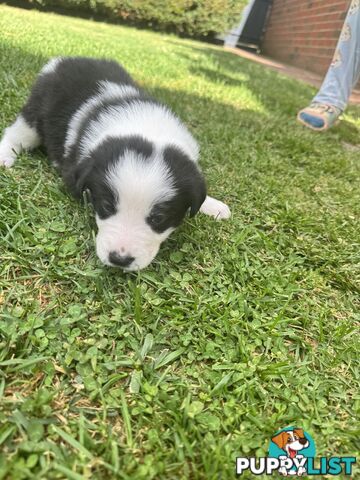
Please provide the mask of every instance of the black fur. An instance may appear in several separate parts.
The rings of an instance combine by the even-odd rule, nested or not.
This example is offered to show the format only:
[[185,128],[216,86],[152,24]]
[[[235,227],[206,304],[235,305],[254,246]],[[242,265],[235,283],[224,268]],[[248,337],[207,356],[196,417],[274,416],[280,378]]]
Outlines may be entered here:
[[[89,189],[95,210],[102,220],[116,213],[116,203],[121,201],[105,180],[106,169],[127,150],[136,150],[145,160],[152,155],[154,146],[151,142],[137,135],[118,138],[108,138],[103,142],[85,159],[79,162],[78,146],[91,120],[96,119],[102,109],[112,105],[117,105],[133,101],[131,97],[110,100],[94,107],[84,119],[79,130],[76,144],[65,157],[64,146],[69,123],[76,111],[91,97],[97,94],[99,90],[98,81],[110,81],[120,85],[134,87],[141,93],[136,97],[137,101],[157,103],[139,88],[126,71],[117,62],[78,57],[63,58],[54,71],[39,75],[27,103],[22,110],[22,114],[28,124],[37,129],[50,160],[57,165],[68,188],[73,195],[80,199],[84,190]],[[176,194],[172,200],[154,206],[150,215],[146,220],[155,232],[162,232],[168,228],[179,225],[189,208],[191,217],[198,211],[206,196],[206,186],[201,173],[195,162],[175,146],[169,145],[164,151],[164,158],[173,178]]]
[[[47,151],[50,160],[59,165],[61,172],[64,161],[64,144],[68,126],[73,115],[88,99],[99,91],[98,82],[108,80],[123,86],[127,85],[138,88],[128,73],[116,62],[108,60],[98,60],[81,57],[67,57],[60,62],[53,73],[39,75],[33,87],[30,97],[21,112],[27,122],[37,130]],[[69,161],[73,163],[77,159],[72,157]],[[66,166],[71,169],[71,164]]]
[[180,149],[175,146],[169,146],[164,151],[164,159],[167,166],[171,173],[176,191],[176,195],[170,200],[154,206],[149,216],[146,220],[153,230],[160,233],[171,227],[177,227],[182,221],[188,210],[190,209],[190,216],[192,217],[197,213],[205,199],[206,195],[206,187],[204,179],[196,165]]

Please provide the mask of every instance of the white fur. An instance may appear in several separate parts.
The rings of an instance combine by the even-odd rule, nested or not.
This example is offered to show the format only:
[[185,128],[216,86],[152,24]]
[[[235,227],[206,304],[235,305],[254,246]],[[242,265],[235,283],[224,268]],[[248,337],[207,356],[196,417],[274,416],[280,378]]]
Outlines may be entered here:
[[91,122],[88,129],[81,142],[80,149],[82,159],[92,151],[109,136],[118,137],[130,135],[139,135],[154,143],[156,149],[161,149],[171,144],[176,145],[188,155],[192,160],[197,161],[198,155],[198,145],[192,136],[186,128],[166,107],[151,103],[145,103],[141,101],[137,101],[126,107],[108,107],[104,112],[99,115],[98,119]]
[[207,196],[200,209],[201,212],[205,214],[213,217],[217,220],[226,219],[230,218],[231,214],[229,207],[224,203],[209,196]]
[[56,58],[52,58],[49,62],[48,61],[42,69],[40,73],[41,74],[46,74],[55,72],[56,69],[59,64],[62,60],[62,57],[54,57]]
[[[162,242],[167,238],[174,229],[170,228],[161,234],[155,233],[146,222],[146,218],[149,214],[153,205],[158,202],[170,199],[174,193],[171,178],[161,155],[154,155],[144,163],[135,152],[127,151],[124,156],[107,174],[107,180],[113,190],[119,193],[120,200],[117,206],[117,213],[102,221],[97,215],[96,220],[98,228],[96,243],[97,255],[103,263],[110,265],[109,254],[116,251],[119,255],[134,257],[133,261],[126,270],[137,270],[146,267],[156,255]],[[138,193],[134,197],[134,191]]]
[[36,130],[29,126],[22,116],[20,114],[15,122],[9,127],[5,131],[0,143],[0,165],[10,168],[14,164],[17,155],[21,153],[24,150],[35,148],[40,144],[40,138]]
[[68,127],[64,147],[66,157],[69,153],[71,148],[76,142],[80,127],[83,119],[87,117],[93,108],[99,106],[102,102],[110,100],[114,98],[121,98],[138,95],[139,91],[135,88],[128,85],[122,86],[110,81],[103,81],[99,82],[100,88],[99,93],[91,97],[85,102],[81,106],[72,117]]

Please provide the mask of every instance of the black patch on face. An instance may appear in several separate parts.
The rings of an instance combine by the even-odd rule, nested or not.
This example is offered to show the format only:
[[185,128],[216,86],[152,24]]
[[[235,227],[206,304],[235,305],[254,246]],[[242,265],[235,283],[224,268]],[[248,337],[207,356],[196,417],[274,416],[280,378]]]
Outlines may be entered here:
[[72,180],[73,185],[73,189],[72,193],[77,197],[81,197],[83,191],[87,189],[90,193],[90,198],[96,212],[101,219],[105,219],[116,213],[116,208],[119,202],[118,192],[114,191],[110,184],[107,181],[106,174],[113,165],[120,161],[127,151],[133,151],[137,153],[139,157],[145,159],[151,156],[153,151],[153,146],[150,142],[139,136],[126,136],[128,137],[115,138],[109,137],[103,142],[86,158],[80,163]]
[[206,187],[204,179],[197,165],[184,153],[178,148],[174,146],[169,146],[164,151],[164,160],[171,174],[176,193],[172,199],[155,204],[146,220],[149,226],[157,233],[161,233],[168,229],[177,227],[183,220],[188,210],[190,209],[190,216],[194,216],[200,208],[206,197]]
[[103,176],[96,174],[99,172],[92,172],[87,180],[89,196],[91,202],[93,206],[95,211],[100,219],[104,220],[117,213],[118,196],[104,180]]
[[149,215],[146,219],[146,221],[153,231],[160,234],[169,228],[174,228],[180,225],[184,218],[188,209],[180,197],[177,194],[174,198],[168,201],[159,203],[154,206],[151,211]]

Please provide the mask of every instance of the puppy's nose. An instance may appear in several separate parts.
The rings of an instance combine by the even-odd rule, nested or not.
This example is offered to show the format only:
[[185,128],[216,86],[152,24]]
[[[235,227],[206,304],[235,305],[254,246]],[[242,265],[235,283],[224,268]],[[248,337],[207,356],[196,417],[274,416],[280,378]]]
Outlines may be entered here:
[[109,255],[109,261],[113,264],[117,266],[125,268],[129,266],[133,261],[135,257],[129,256],[123,256],[114,251],[111,251]]
[[300,438],[299,441],[301,445],[305,445],[307,443],[307,439],[305,438]]

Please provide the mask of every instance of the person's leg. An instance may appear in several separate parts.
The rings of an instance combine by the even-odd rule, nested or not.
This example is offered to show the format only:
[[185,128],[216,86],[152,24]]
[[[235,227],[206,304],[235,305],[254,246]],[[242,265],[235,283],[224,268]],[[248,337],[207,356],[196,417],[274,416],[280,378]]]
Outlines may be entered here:
[[360,72],[360,0],[352,0],[338,43],[331,65],[328,71],[321,88],[313,100],[314,102],[332,105],[343,111],[346,107],[352,90],[359,78]]
[[344,24],[333,59],[322,85],[319,91],[313,100],[310,106],[300,111],[298,115],[298,120],[310,128],[317,130],[325,130],[331,127],[346,108],[352,89],[359,79],[360,73],[360,0],[352,0]]

